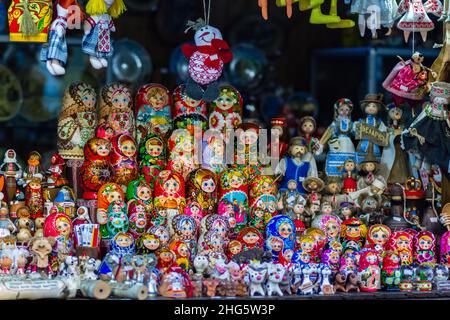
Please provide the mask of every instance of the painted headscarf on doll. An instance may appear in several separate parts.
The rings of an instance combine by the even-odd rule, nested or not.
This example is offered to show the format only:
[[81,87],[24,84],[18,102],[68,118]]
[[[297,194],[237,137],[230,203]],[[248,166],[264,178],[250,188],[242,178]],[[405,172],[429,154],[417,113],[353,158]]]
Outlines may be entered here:
[[435,251],[436,245],[436,241],[435,237],[433,233],[429,231],[422,231],[417,233],[414,239],[415,254],[414,258],[420,263],[427,262],[436,262],[436,255]]
[[167,159],[167,146],[165,140],[156,134],[150,133],[144,139],[141,143],[139,147],[139,153],[138,157],[141,167],[144,165],[158,165],[158,162],[166,163]]
[[[185,198],[185,183],[183,177],[179,173],[169,170],[165,170],[161,171],[157,179],[156,179],[154,188],[155,194],[154,192],[155,197],[164,196],[170,196],[178,198]],[[171,190],[166,190],[165,184],[170,180],[174,180],[175,185],[171,186]]]
[[389,250],[395,251],[398,252],[406,250],[410,251],[412,254],[413,248],[413,235],[410,233],[406,231],[394,231],[389,240],[388,246]]
[[[388,226],[381,224],[375,224],[370,227],[367,234],[367,241],[369,246],[379,251],[382,249],[384,250],[388,246],[390,238],[392,234],[391,230]],[[383,248],[379,248],[380,250],[376,247],[380,245],[375,242],[377,241],[385,241]],[[381,231],[382,232],[381,239],[378,237],[380,237],[377,233]]]
[[182,84],[177,86],[173,93],[174,109],[172,115],[175,122],[180,116],[186,115],[193,115],[197,116],[199,121],[207,121],[206,117],[207,113],[205,101],[201,100],[196,100],[189,97],[186,93],[186,84]]
[[45,218],[44,225],[44,237],[53,237],[57,238],[62,236],[67,239],[72,234],[73,226],[71,219],[66,214],[58,212],[54,212]]
[[397,253],[392,251],[387,251],[383,259],[382,268],[383,270],[387,270],[396,269],[400,268],[400,259]]
[[284,250],[290,249],[293,250],[295,246],[295,226],[291,218],[287,216],[282,215],[278,215],[270,219],[266,227],[266,234],[267,238],[273,236],[278,237],[282,239],[284,244]]
[[239,233],[237,237],[237,240],[241,242],[243,245],[244,251],[249,250],[255,248],[262,248],[263,246],[263,237],[259,231],[256,228],[252,227],[244,227]]
[[196,237],[197,225],[195,219],[192,217],[184,214],[180,214],[180,215],[175,216],[172,221],[172,225],[173,229],[178,237],[181,239],[195,239]]
[[441,237],[440,244],[440,262],[448,266],[449,264],[450,266],[450,231],[446,231]]
[[[320,214],[312,221],[311,226],[311,227],[320,229],[321,230],[329,237],[330,233],[335,233],[335,235],[331,238],[335,239],[339,239],[341,231],[341,220],[337,216],[330,214]],[[335,230],[331,229],[334,227]]]
[[[160,248],[160,242],[159,238],[155,235],[153,234],[145,233],[140,236],[137,240],[136,246],[139,253],[140,254],[146,254],[144,255],[150,254],[154,252]],[[147,242],[151,242],[155,245],[155,249],[153,250],[149,248],[144,244]]]
[[377,252],[373,250],[366,250],[361,253],[359,264],[359,271],[361,271],[371,266],[379,266],[380,260],[379,262],[379,257]]
[[152,190],[151,188],[145,180],[146,179],[139,178],[141,179],[134,180],[130,182],[126,190],[126,197],[127,201],[133,200],[137,200],[142,201],[145,203],[151,202],[152,200]]
[[111,141],[112,146],[112,150],[110,158],[112,165],[117,165],[122,161],[127,160],[136,161],[137,149],[135,139],[130,136],[125,134],[121,134],[113,137]]
[[[149,112],[156,111],[161,111],[166,107],[171,105],[171,99],[169,90],[164,86],[160,84],[153,83],[141,87],[138,92],[136,96],[136,102],[135,111],[137,120],[145,122],[149,120],[148,118],[139,118],[140,113],[138,112],[143,111],[142,116],[146,115],[145,111]],[[144,110],[148,108],[150,110]]]
[[131,234],[123,232],[119,232],[111,239],[110,244],[110,253],[117,255],[120,257],[124,256],[126,254],[134,254],[135,252],[135,242],[133,237]]
[[110,182],[108,182],[101,187],[98,192],[98,208],[101,209],[107,210],[107,209],[111,202],[116,201],[120,201],[120,200],[124,201],[125,199],[124,193],[122,189],[118,184]]
[[84,154],[85,160],[93,161],[98,160],[107,160],[110,154],[111,148],[111,142],[103,138],[101,138],[95,137],[88,140],[84,147]]
[[[132,101],[132,96],[130,88],[120,83],[112,83],[105,86],[101,89],[100,96],[99,117],[102,119],[112,113],[117,112],[122,112],[131,111]],[[120,95],[121,99],[118,98]]]

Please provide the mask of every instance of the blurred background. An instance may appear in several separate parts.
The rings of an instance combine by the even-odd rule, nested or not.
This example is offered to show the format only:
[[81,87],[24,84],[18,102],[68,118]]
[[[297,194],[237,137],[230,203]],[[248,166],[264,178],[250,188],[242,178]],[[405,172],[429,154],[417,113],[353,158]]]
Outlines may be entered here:
[[[365,38],[361,38],[357,26],[350,29],[328,29],[324,26],[309,24],[309,12],[300,12],[295,3],[292,18],[287,19],[284,8],[275,7],[275,0],[269,0],[269,20],[265,21],[261,16],[258,0],[212,0],[210,24],[219,28],[225,39],[232,47],[234,59],[227,67],[223,80],[237,87],[244,96],[246,118],[267,128],[272,117],[284,115],[289,119],[290,135],[295,135],[297,120],[304,115],[314,115],[319,125],[318,136],[331,121],[333,116],[333,104],[338,98],[347,97],[355,101],[354,120],[361,116],[358,103],[368,92],[382,92],[381,83],[392,67],[399,61],[397,54],[406,60],[412,55],[413,47],[425,54],[425,65],[430,66],[439,53],[439,49],[433,49],[433,44],[442,42],[442,24],[437,21],[435,31],[428,33],[428,40],[424,43],[417,34],[407,45],[400,31],[394,28],[393,35],[385,37],[386,29],[378,30],[378,39],[372,40],[368,31]],[[40,44],[9,43],[6,13],[10,1],[1,1],[0,6],[0,142],[1,159],[6,148],[14,148],[21,159],[26,159],[30,151],[37,150],[48,160],[52,152],[56,151],[56,125],[63,91],[67,84],[76,81],[85,81],[98,88],[111,81],[123,81],[129,83],[135,90],[144,83],[153,82],[162,83],[171,90],[187,78],[187,61],[181,53],[179,45],[193,40],[193,32],[184,33],[187,20],[195,20],[203,15],[202,0],[125,0],[129,10],[115,21],[117,31],[114,33],[115,53],[107,70],[99,71],[91,69],[86,55],[81,52],[81,30],[69,30],[67,35],[70,50],[67,75],[61,78],[53,78],[39,60]],[[350,7],[341,2],[338,9],[340,16],[357,20],[357,16],[350,15]],[[326,3],[323,12],[330,11]],[[386,95],[385,102],[390,102],[390,97]]]

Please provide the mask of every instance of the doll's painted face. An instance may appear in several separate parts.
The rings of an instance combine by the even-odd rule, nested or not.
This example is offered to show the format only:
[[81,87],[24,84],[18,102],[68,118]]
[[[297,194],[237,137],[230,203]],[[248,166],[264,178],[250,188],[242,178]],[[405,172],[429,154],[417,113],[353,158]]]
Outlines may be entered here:
[[367,104],[366,105],[364,109],[364,110],[367,115],[377,115],[378,113],[378,105],[375,103],[372,102]]
[[222,110],[228,110],[238,103],[237,99],[230,94],[225,92],[221,92],[220,96],[215,101],[217,106]]
[[338,109],[338,112],[339,116],[346,117],[348,117],[350,114],[351,110],[349,106],[344,104],[345,105],[341,105]]
[[162,229],[158,229],[155,233],[155,237],[156,235],[160,241],[161,245],[163,246],[168,243],[169,238],[169,234],[166,230]]
[[353,161],[346,161],[344,165],[344,168],[346,172],[352,171],[355,170],[356,166],[355,162]]
[[411,260],[411,252],[406,250],[405,251],[401,251],[399,255],[400,259],[401,262],[404,263],[409,263]]
[[118,204],[114,204],[112,207],[112,212],[115,213],[121,213],[122,211],[122,206]]
[[173,178],[171,178],[165,182],[163,187],[166,192],[170,195],[176,195],[179,190],[180,190],[180,186],[179,182],[175,179]]
[[95,93],[91,90],[86,90],[82,92],[81,99],[84,106],[91,108],[95,107],[96,101],[96,97]]
[[160,245],[160,241],[155,237],[151,237],[153,238],[148,238],[143,241],[143,243],[144,247],[150,250],[156,250],[158,249]]
[[201,214],[200,207],[198,205],[194,205],[190,207],[191,215],[195,218],[200,216]]
[[350,238],[355,238],[360,237],[360,233],[361,231],[359,226],[353,226],[349,225],[348,227],[347,225],[347,236],[352,237]]
[[260,238],[256,233],[252,232],[247,232],[243,237],[243,239],[246,243],[251,244],[256,244],[260,239]]
[[338,224],[333,220],[329,220],[327,224],[326,225],[326,232],[327,236],[331,238],[335,238],[339,233],[340,232]]
[[297,182],[294,180],[290,180],[289,179],[288,184],[287,186],[288,190],[292,191],[297,189]]
[[226,227],[222,221],[218,220],[217,220],[215,224],[213,226],[212,230],[218,234],[219,236],[224,237],[226,236],[226,231],[227,233]]
[[120,247],[129,247],[131,246],[133,241],[131,237],[127,235],[118,235],[116,238],[116,244]]
[[366,261],[371,265],[373,265],[377,263],[378,259],[376,254],[368,254],[366,257]]
[[315,131],[315,127],[314,122],[306,120],[308,121],[304,121],[304,122],[301,126],[301,131],[305,134],[311,134]]
[[387,243],[388,239],[388,235],[382,230],[380,229],[374,232],[373,232],[371,237],[373,241],[376,245],[384,245]]
[[243,133],[241,140],[244,144],[248,145],[252,145],[256,143],[258,140],[258,135],[256,131],[254,130],[246,130],[245,133]]
[[206,178],[208,179],[204,179],[201,184],[201,188],[203,191],[207,193],[211,193],[215,191],[216,186],[214,180],[211,178]]
[[352,214],[352,212],[351,208],[347,207],[342,207],[340,211],[342,215],[345,219],[347,219],[351,218]]
[[106,157],[110,154],[110,144],[106,141],[101,141],[101,140],[97,143],[96,147],[97,153],[99,156]]
[[294,205],[293,210],[295,214],[301,214],[305,211],[305,207],[304,204],[300,203],[298,203]]
[[64,236],[66,237],[70,234],[71,230],[69,221],[65,217],[61,217],[56,220],[56,229],[57,229],[59,234]]
[[114,201],[118,201],[123,200],[121,194],[119,192],[115,191],[112,191],[107,193],[106,198],[109,203],[112,203]]
[[243,178],[239,175],[233,174],[231,178],[230,179],[230,186],[233,188],[240,188],[242,186],[243,182]]
[[212,151],[213,157],[217,157],[219,158],[223,157],[224,151],[224,145],[220,141],[216,140],[209,145]]
[[408,238],[404,237],[400,237],[397,242],[397,247],[399,251],[406,250],[410,250],[411,242]]
[[270,194],[274,190],[274,186],[276,185],[272,184],[268,183],[270,182],[264,181],[262,185],[261,184],[261,189],[262,193],[266,194]]
[[157,207],[158,216],[162,218],[168,217],[167,216],[167,212],[166,208],[162,207],[158,208]]
[[186,236],[192,236],[194,232],[194,226],[188,221],[183,222],[180,229],[181,235]]
[[390,257],[391,260],[393,264],[399,263],[400,261],[400,259],[398,255],[396,254],[392,254]]
[[155,138],[156,139],[149,139],[146,143],[145,147],[148,154],[153,157],[157,157],[161,155],[163,150],[163,146],[161,141]]
[[282,251],[284,244],[283,240],[277,237],[272,237],[269,239],[269,243],[270,247],[273,251],[278,252]]
[[159,111],[165,107],[168,103],[168,98],[167,94],[163,90],[159,88],[155,88],[155,89],[149,91],[147,98],[148,103],[152,106],[154,110]]
[[309,185],[307,185],[310,190],[313,191],[317,190],[319,186],[318,185],[316,181],[312,181],[307,184]]
[[181,257],[188,257],[190,252],[189,251],[189,250],[186,244],[184,244],[184,243],[180,245],[178,249],[178,252]]
[[389,116],[392,120],[396,120],[397,121],[401,120],[403,112],[402,109],[398,108],[393,108],[393,109],[389,111]]
[[318,213],[320,210],[320,206],[321,205],[317,204],[314,203],[310,205],[310,211],[316,213]]
[[211,239],[211,246],[213,250],[218,250],[222,249],[222,247],[224,243],[223,238],[219,235],[213,235]]
[[193,108],[197,107],[201,102],[201,100],[196,100],[191,98],[187,95],[184,95],[183,98],[183,100],[186,105],[187,106]]
[[170,251],[163,251],[160,255],[160,259],[164,262],[169,262],[173,261],[174,257],[173,253]]
[[286,222],[283,223],[282,222],[278,228],[278,231],[281,237],[285,238],[289,238],[289,237],[292,233],[293,232],[292,228],[290,224]]
[[362,166],[364,166],[364,170],[367,172],[374,172],[376,168],[376,163],[374,162],[367,162]]
[[232,246],[231,245],[229,251],[234,255],[238,254],[238,253],[242,252],[242,244],[240,242],[236,241],[235,241]]
[[114,106],[118,108],[123,109],[128,107],[130,102],[130,98],[128,94],[125,92],[121,90],[117,90],[119,91],[114,92],[112,96],[111,101]]
[[331,251],[331,253],[329,255],[329,261],[334,264],[334,263],[338,263],[339,261],[339,253],[336,251]]
[[256,217],[261,219],[262,218],[264,217],[264,211],[260,209],[256,209],[258,210],[255,210],[255,215]]
[[139,186],[137,189],[137,194],[138,198],[144,201],[150,200],[151,198],[151,190],[146,186]]
[[427,236],[424,236],[420,238],[418,242],[418,245],[421,250],[429,250],[432,246],[432,242],[433,242],[431,238]]
[[120,149],[125,156],[131,158],[129,157],[134,157],[136,154],[136,147],[135,143],[131,140],[127,140],[120,144]]
[[314,247],[314,243],[313,241],[309,241],[301,240],[300,245],[300,249],[307,253],[309,253],[313,251]]
[[331,204],[325,203],[322,205],[321,212],[324,214],[331,214],[333,212],[333,208],[332,208]]

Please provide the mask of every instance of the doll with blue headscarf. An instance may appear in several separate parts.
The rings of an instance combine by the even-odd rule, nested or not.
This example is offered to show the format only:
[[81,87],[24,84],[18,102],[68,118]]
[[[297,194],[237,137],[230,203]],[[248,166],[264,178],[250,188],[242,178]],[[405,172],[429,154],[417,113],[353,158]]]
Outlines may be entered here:
[[272,252],[272,257],[274,262],[277,262],[282,253],[287,250],[294,250],[295,246],[295,230],[296,230],[294,222],[287,216],[282,215],[278,215],[270,219],[266,227],[266,244],[265,242],[266,249]]
[[110,242],[110,250],[103,260],[99,268],[99,275],[114,280],[115,276],[113,271],[116,267],[120,268],[123,258],[128,255],[129,256],[135,254],[135,242],[133,237],[130,233],[118,232]]

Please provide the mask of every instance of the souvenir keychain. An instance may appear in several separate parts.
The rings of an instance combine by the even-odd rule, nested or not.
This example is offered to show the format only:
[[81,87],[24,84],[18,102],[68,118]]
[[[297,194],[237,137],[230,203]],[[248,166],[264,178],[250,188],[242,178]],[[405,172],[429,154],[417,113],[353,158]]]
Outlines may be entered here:
[[[206,0],[203,1],[204,13],[204,19],[199,18],[196,22],[188,21],[188,27],[185,32],[191,29],[195,30],[195,45],[187,44],[183,45],[181,49],[184,54],[189,60],[189,73],[190,77],[186,87],[186,93],[192,98],[199,101],[202,100],[210,102],[216,99],[219,95],[219,89],[217,80],[221,77],[224,65],[232,60],[233,55],[229,47],[228,43],[223,40],[221,32],[216,28],[209,25],[209,20],[211,5],[211,0],[208,0],[208,6],[206,6]],[[206,90],[201,86],[207,86]]]

